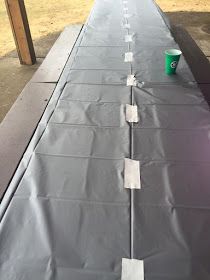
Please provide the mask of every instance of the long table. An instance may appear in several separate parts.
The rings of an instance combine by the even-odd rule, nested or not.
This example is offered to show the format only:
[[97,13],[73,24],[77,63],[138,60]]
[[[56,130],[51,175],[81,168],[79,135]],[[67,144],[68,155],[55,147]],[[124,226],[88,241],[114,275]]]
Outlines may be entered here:
[[[4,197],[0,206],[0,280],[43,280],[132,280],[137,279],[134,268],[131,275],[122,269],[122,260],[140,261],[139,266],[143,265],[144,271],[139,280],[209,280],[210,234],[210,114],[208,106],[183,56],[181,58],[176,75],[168,76],[164,73],[164,50],[171,48],[179,48],[158,8],[152,0],[97,0],[95,5],[76,43],[62,74],[52,97]],[[139,164],[140,189],[125,188],[125,159]],[[127,122],[126,113],[128,105],[138,109],[138,122]]]

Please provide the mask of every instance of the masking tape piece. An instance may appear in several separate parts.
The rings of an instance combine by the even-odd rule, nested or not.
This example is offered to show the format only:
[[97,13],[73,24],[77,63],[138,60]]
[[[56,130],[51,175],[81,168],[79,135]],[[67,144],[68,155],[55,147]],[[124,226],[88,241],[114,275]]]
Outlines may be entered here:
[[137,81],[134,75],[128,75],[127,78],[127,86],[137,86]]
[[126,104],[126,121],[132,123],[138,123],[139,120],[138,115],[138,107],[135,105]]
[[140,174],[140,163],[141,162],[126,158],[124,160],[124,188],[131,189],[141,189]]
[[123,27],[127,29],[130,29],[131,27],[129,23],[126,23],[126,25],[125,23]]
[[123,258],[122,261],[122,269],[121,280],[144,280],[144,262],[143,260],[129,259]]
[[127,52],[126,54],[125,52],[125,57],[124,62],[132,62],[133,60],[133,53],[131,52]]
[[123,2],[123,4],[127,4],[129,2],[125,0]]
[[124,13],[124,18],[130,18],[131,16],[131,15],[126,13],[125,15]]
[[124,7],[123,9],[124,11],[128,11],[128,7]]
[[133,41],[132,37],[134,36],[131,35],[125,35],[125,42],[132,42]]

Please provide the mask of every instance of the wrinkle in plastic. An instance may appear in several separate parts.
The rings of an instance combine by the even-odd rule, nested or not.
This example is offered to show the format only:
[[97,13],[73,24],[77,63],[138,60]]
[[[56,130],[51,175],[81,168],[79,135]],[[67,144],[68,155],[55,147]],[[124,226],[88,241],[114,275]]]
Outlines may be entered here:
[[[155,4],[150,0],[137,1],[133,0],[123,1],[97,0],[75,46],[48,106],[0,206],[0,280],[20,279],[24,280],[51,279],[67,280],[117,280],[121,279],[122,259],[134,259],[144,261],[144,277],[148,280],[209,280],[210,276],[209,258],[210,254],[210,211],[210,172],[210,113],[207,105],[183,56],[175,76],[166,76],[163,71],[163,53],[166,48],[178,47]],[[130,190],[124,188],[125,175],[124,158],[141,161],[141,190]],[[126,104],[136,105],[139,122],[130,124],[125,120]],[[136,83],[127,85],[128,75],[134,75]],[[132,61],[125,62],[125,53],[133,53]]]

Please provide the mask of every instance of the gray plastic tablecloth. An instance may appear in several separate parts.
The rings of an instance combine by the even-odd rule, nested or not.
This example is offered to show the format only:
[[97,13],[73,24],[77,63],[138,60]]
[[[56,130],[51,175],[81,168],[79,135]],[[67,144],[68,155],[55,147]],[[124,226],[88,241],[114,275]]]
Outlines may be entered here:
[[[144,260],[145,280],[210,280],[210,115],[208,107],[183,56],[182,55],[176,75],[168,76],[164,75],[164,50],[168,48],[179,48],[157,7],[152,0],[128,0],[128,11],[123,10],[123,0],[97,0],[91,13],[76,43],[54,93],[5,195],[0,207],[0,280],[121,280],[121,258],[132,258]],[[131,158],[140,161],[142,190],[134,190],[124,189],[124,158]],[[138,106],[139,123],[131,125],[125,121],[125,104],[134,104]],[[136,87],[126,85],[128,74],[134,74],[138,82]],[[125,52],[133,52],[133,62],[124,63]],[[124,42],[127,34],[132,35],[132,42]],[[129,30],[123,26],[127,23],[131,24]]]

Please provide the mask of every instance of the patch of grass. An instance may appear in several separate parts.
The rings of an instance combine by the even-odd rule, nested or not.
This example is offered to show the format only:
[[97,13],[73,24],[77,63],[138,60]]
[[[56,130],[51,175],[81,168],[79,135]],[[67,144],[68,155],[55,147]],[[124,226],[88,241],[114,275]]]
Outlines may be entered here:
[[[94,0],[44,0],[40,1],[34,0],[25,0],[25,4],[28,16],[31,31],[33,40],[39,39],[39,38],[55,32],[62,31],[64,27],[70,24],[75,24],[84,23],[91,10]],[[15,44],[13,38],[5,6],[4,1],[0,1],[0,32],[1,36],[0,45],[0,56],[3,56],[7,53],[11,51],[15,48]]]

